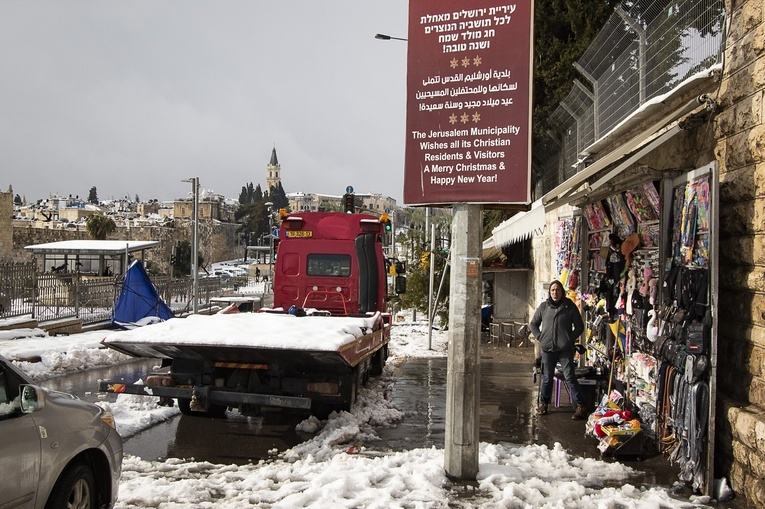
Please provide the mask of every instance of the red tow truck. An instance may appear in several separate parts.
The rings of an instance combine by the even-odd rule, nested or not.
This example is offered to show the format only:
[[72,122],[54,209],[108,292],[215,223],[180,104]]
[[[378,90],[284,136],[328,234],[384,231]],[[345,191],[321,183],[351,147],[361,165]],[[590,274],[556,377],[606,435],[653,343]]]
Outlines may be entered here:
[[[251,313],[200,315],[172,319],[145,327],[111,333],[102,341],[105,346],[134,356],[162,359],[164,368],[147,376],[144,384],[101,382],[99,389],[103,392],[124,393],[158,396],[161,404],[171,404],[174,398],[184,414],[220,416],[230,407],[246,415],[257,415],[264,406],[308,410],[322,418],[334,410],[347,410],[355,402],[358,388],[366,383],[370,376],[381,374],[388,355],[391,317],[386,311],[389,265],[382,248],[385,220],[372,215],[331,212],[306,212],[282,216],[273,284],[274,307]],[[405,277],[396,275],[396,293],[405,291]]]

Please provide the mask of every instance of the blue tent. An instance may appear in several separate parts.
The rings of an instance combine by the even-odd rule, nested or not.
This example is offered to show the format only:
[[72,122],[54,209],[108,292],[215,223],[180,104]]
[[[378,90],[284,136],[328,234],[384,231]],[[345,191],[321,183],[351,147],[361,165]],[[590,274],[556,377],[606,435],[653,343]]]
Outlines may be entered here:
[[112,324],[121,327],[129,327],[152,321],[144,319],[154,316],[158,322],[174,317],[173,312],[160,297],[143,266],[139,260],[134,260],[129,267],[125,275],[121,293],[116,302],[111,319]]

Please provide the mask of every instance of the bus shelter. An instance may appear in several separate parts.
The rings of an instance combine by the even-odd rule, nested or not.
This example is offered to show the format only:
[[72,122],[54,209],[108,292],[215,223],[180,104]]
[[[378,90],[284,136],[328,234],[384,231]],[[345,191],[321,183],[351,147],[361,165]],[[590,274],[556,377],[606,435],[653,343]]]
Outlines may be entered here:
[[101,240],[70,240],[26,246],[24,248],[41,258],[41,270],[46,273],[70,273],[89,274],[95,276],[110,276],[123,274],[132,260],[137,257],[145,264],[146,251],[159,245],[159,241]]

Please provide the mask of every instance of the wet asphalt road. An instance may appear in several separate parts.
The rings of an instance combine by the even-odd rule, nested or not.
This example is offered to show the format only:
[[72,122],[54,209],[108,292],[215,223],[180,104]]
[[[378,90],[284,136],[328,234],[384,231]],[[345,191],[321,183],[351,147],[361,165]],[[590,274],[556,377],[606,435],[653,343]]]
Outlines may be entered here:
[[[480,441],[489,443],[542,444],[552,448],[557,441],[571,454],[584,457],[601,458],[595,439],[584,434],[585,422],[571,420],[572,409],[564,388],[560,407],[551,406],[549,415],[541,417],[535,415],[537,387],[532,378],[533,349],[495,346],[484,340],[481,345]],[[276,410],[261,417],[244,417],[230,410],[223,420],[180,415],[127,439],[124,452],[149,460],[180,458],[226,464],[256,463],[312,437],[295,431],[295,426],[305,418],[304,414]],[[396,370],[395,382],[388,396],[406,416],[396,427],[378,429],[379,440],[364,445],[374,451],[397,451],[418,448],[444,448],[447,363],[445,358],[406,359]],[[100,378],[131,382],[145,375],[157,361],[143,361],[46,380],[44,386],[73,393],[92,402],[103,397],[96,390]],[[671,487],[678,479],[678,470],[659,454],[643,454],[640,459],[619,457],[619,461],[642,472],[630,481],[632,485]],[[717,507],[737,507],[735,501]]]
[[[584,437],[584,422],[570,420],[571,407],[567,402],[559,408],[551,407],[550,415],[540,418],[534,413],[537,387],[532,378],[533,348],[496,347],[482,340],[481,354],[480,441],[493,443],[500,442],[553,445],[559,441],[568,449],[581,456],[600,457],[593,438]],[[250,463],[268,457],[276,451],[283,451],[311,437],[295,431],[295,426],[306,417],[303,413],[276,410],[264,412],[263,417],[245,417],[231,410],[223,420],[180,415],[127,439],[125,445],[125,452],[147,459],[190,458],[218,463]],[[389,397],[406,416],[396,427],[378,429],[380,440],[366,445],[377,451],[395,451],[421,447],[444,447],[447,363],[445,358],[411,358],[397,367]],[[157,364],[157,360],[139,360],[127,364],[81,372],[44,381],[43,386],[72,393],[88,401],[114,400],[117,395],[97,393],[99,380],[106,379],[131,383],[145,376]]]
[[[264,417],[245,417],[236,412],[228,411],[225,419],[216,419],[179,415],[125,439],[124,446],[125,453],[149,460],[163,460],[169,458],[181,458],[227,464],[245,464],[266,458],[275,451],[284,451],[311,437],[295,431],[295,426],[304,419],[305,415],[283,411],[264,412]],[[94,369],[49,379],[41,383],[44,387],[77,395],[81,399],[92,402],[115,401],[118,395],[97,392],[100,380],[109,380],[131,383],[144,378],[160,363],[154,359],[142,359],[119,365]]]

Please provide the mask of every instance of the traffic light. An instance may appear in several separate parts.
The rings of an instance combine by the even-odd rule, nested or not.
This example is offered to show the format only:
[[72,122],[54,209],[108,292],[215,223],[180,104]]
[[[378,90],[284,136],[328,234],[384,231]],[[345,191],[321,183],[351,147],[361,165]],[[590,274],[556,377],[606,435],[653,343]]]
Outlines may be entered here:
[[344,209],[344,213],[355,213],[354,200],[354,195],[350,193],[345,193],[343,197]]
[[276,261],[278,254],[278,249],[280,241],[279,237],[275,236],[273,240],[273,257],[274,261]]
[[389,232],[392,231],[392,224],[390,220],[389,216],[387,212],[384,212],[380,217],[380,222],[383,224],[385,232]]

